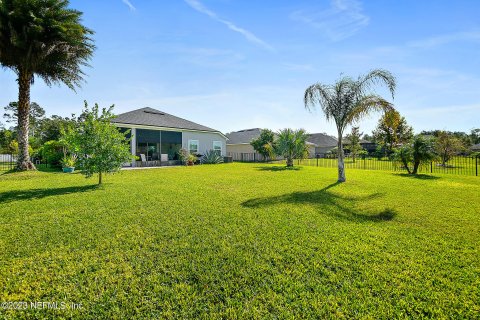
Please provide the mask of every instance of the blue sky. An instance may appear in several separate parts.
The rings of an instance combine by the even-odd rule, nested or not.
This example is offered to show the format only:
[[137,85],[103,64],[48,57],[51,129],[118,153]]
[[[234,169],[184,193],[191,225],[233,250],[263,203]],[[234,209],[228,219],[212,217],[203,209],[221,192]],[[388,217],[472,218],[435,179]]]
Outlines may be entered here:
[[[304,1],[188,0],[167,1],[149,0],[120,0],[90,1],[72,0],[70,6],[84,12],[84,24],[95,31],[95,42],[98,48],[87,72],[87,81],[76,93],[63,86],[48,88],[40,79],[35,82],[31,97],[47,110],[47,114],[67,115],[80,112],[84,100],[106,106],[114,104],[117,113],[148,106],[227,132],[254,127],[265,127],[276,130],[287,127],[304,128],[310,132],[336,133],[333,123],[327,123],[320,111],[312,114],[304,110],[302,98],[305,88],[315,82],[332,83],[342,74],[356,76],[374,68],[386,68],[398,78],[398,87],[394,102],[396,107],[417,132],[428,129],[469,130],[480,125],[480,1],[465,1],[427,0],[423,1],[347,0]],[[0,73],[0,106],[17,99],[17,89],[14,73],[4,69]],[[370,133],[379,118],[378,113],[360,123],[361,132]],[[383,88],[377,92],[391,99]]]

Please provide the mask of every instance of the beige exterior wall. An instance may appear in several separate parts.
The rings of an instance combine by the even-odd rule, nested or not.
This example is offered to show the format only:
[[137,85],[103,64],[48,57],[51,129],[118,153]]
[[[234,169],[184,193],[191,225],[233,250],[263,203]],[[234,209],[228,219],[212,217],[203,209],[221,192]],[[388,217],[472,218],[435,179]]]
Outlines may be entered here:
[[222,144],[222,155],[225,156],[226,154],[226,138],[219,133],[203,132],[196,132],[182,131],[182,147],[188,151],[188,140],[199,140],[199,153],[204,154],[208,151],[213,149],[213,141],[220,141]]
[[226,149],[227,147],[227,153],[255,153],[255,151],[253,148],[250,144],[227,144]]

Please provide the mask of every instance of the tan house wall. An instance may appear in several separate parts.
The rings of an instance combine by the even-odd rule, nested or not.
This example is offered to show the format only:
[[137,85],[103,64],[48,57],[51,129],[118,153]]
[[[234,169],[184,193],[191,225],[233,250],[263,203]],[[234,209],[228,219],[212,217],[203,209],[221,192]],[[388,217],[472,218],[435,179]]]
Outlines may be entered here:
[[227,155],[230,151],[230,153],[255,153],[255,151],[251,145],[249,144],[239,144],[231,145],[227,144],[226,147],[227,151]]

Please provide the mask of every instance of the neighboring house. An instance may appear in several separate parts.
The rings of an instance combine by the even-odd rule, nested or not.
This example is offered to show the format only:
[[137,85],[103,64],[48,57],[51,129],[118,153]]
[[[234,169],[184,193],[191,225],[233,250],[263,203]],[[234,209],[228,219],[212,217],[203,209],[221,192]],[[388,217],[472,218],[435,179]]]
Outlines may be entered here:
[[315,133],[313,134],[309,134],[309,139],[308,137],[307,141],[315,145],[315,150],[314,154],[317,155],[321,155],[325,154],[334,148],[337,147],[337,139],[324,133]]
[[471,147],[470,149],[474,152],[480,152],[480,143],[478,144],[476,144],[472,146]]
[[254,150],[253,146],[250,143],[251,141],[260,137],[261,132],[262,128],[254,128],[252,129],[246,129],[234,132],[226,133],[227,141],[227,146],[226,144],[227,152],[227,156],[231,156],[234,161],[249,161],[247,162],[261,161],[265,160],[263,156]]
[[140,161],[133,162],[132,166],[146,162],[154,163],[159,162],[165,162],[179,160],[178,155],[178,151],[183,148],[194,154],[203,154],[209,150],[217,150],[221,155],[226,156],[226,136],[219,131],[166,113],[152,108],[142,108],[118,115],[112,122],[118,127],[124,130],[131,130],[129,135],[132,155],[136,155]]
[[[377,145],[375,142],[372,142],[364,139],[360,139],[359,144],[360,142],[361,147],[367,151],[368,153],[372,153],[376,151]],[[350,142],[348,138],[344,138],[343,141],[343,145],[345,151],[345,147],[347,147]]]

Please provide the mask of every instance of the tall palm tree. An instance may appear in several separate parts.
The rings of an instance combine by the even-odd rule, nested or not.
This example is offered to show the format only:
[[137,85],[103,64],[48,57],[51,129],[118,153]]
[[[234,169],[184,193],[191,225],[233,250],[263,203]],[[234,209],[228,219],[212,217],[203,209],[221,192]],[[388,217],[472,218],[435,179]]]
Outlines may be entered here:
[[19,152],[16,169],[23,170],[35,169],[28,152],[29,111],[30,105],[30,88],[34,81],[35,76],[42,78],[47,85],[58,84],[64,84],[73,90],[80,85],[83,79],[83,73],[80,67],[87,66],[95,48],[91,36],[94,32],[81,25],[81,12],[68,8],[69,0],[0,0],[0,64],[4,67],[13,70],[16,74],[19,87],[18,104],[18,136]]
[[310,111],[319,104],[328,121],[333,119],[337,127],[338,141],[338,182],[345,182],[344,157],[342,138],[346,127],[356,122],[373,111],[382,110],[386,111],[393,109],[392,104],[385,100],[380,96],[371,91],[373,86],[380,83],[385,84],[391,93],[393,98],[396,86],[396,79],[390,72],[380,69],[374,69],[367,74],[354,79],[346,76],[342,77],[332,85],[328,85],[317,83],[310,86],[305,90],[304,99],[305,108]]

